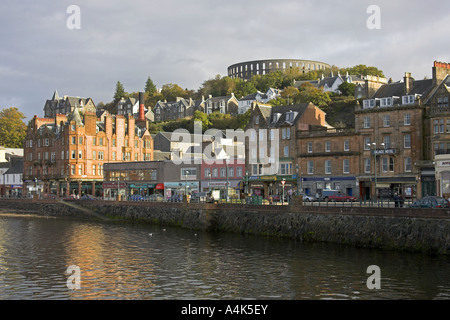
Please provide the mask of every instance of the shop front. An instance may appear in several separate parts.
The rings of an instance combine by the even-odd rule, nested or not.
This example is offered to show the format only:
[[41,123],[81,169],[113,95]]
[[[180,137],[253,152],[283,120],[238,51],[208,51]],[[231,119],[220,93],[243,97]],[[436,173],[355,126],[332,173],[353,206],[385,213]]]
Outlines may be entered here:
[[169,200],[173,197],[181,197],[185,195],[190,195],[195,192],[199,192],[199,182],[197,181],[183,181],[179,182],[165,182],[164,185],[164,199]]
[[[226,197],[227,193],[227,181],[221,180],[214,180],[210,181],[201,181],[201,191],[217,195],[219,197],[222,199]],[[244,190],[242,189],[244,185],[242,180],[228,180],[228,198],[240,198],[240,192]]]
[[[116,200],[120,198],[125,198],[125,197],[127,193],[127,184],[124,182],[119,182],[121,183],[115,182],[103,182],[102,189],[103,187],[103,199],[106,200]],[[120,195],[119,197],[117,196]]]
[[297,193],[297,175],[290,175],[286,176],[280,175],[269,175],[267,176],[250,176],[248,179],[248,185],[250,190],[250,194],[253,195],[261,196],[264,198],[268,198],[275,195],[282,196],[284,191],[284,196],[291,196]]
[[301,177],[301,189],[305,194],[314,196],[320,198],[323,190],[336,190],[353,197],[359,198],[361,193],[361,184],[359,184],[359,189],[357,180],[355,176],[345,177],[328,177],[319,176],[317,177]]

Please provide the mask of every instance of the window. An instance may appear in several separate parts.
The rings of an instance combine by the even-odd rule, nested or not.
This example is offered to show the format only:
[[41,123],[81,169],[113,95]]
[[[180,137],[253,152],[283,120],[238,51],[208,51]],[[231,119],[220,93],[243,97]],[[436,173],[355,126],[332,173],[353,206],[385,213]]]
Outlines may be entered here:
[[282,175],[287,175],[291,174],[292,166],[292,164],[290,163],[281,163],[280,165],[280,169],[279,174]]
[[229,167],[228,170],[228,176],[230,177],[234,177],[234,167]]
[[236,176],[238,177],[242,177],[243,175],[243,168],[241,167],[237,167],[236,170]]
[[364,159],[364,172],[366,173],[370,173],[371,171],[371,160],[369,158],[365,158],[367,159]]
[[76,137],[72,137],[72,145],[75,145],[76,143]]
[[99,145],[102,146],[103,146],[103,138],[99,138]]
[[381,98],[380,108],[381,107],[388,107],[393,105],[393,101],[392,97],[388,97],[384,98]]
[[414,104],[415,100],[415,96],[413,95],[406,95],[408,96],[403,96],[402,99],[402,103],[405,104]]
[[76,154],[75,156],[76,151],[74,150],[72,150],[71,153],[71,159],[76,159]]
[[405,157],[404,160],[404,168],[405,172],[411,172],[412,170],[412,161],[411,157]]
[[313,151],[313,144],[312,142],[308,142],[307,145],[307,151],[308,153],[312,153]]
[[287,137],[286,132],[286,128],[282,128],[282,139],[286,139],[286,135]]
[[331,174],[331,160],[326,160],[325,163],[325,174]]
[[49,146],[49,140],[50,139],[46,138],[44,140],[44,146]]
[[290,132],[291,132],[290,128],[286,128],[286,139],[290,139]]
[[93,151],[93,160],[96,160],[96,151]]
[[313,174],[314,172],[314,162],[312,161],[308,161],[307,164],[307,173],[309,174]]
[[214,177],[218,177],[218,168],[213,168],[213,172],[212,176]]
[[433,132],[436,134],[440,133],[439,132],[439,120],[437,119],[433,121]]
[[204,175],[207,179],[208,178],[211,172],[211,169],[209,168],[205,168],[204,171]]
[[93,144],[95,147],[96,143],[96,137],[93,137]]
[[350,160],[348,159],[344,159],[343,162],[343,173],[346,174],[350,173]]
[[369,116],[365,116],[367,117],[364,117],[364,128],[370,128],[371,126],[371,120]]
[[259,116],[258,114],[255,118],[255,122],[253,123],[258,124],[259,124]]
[[93,165],[92,168],[92,175],[96,175],[96,165]]
[[83,143],[83,137],[79,137],[79,145],[82,145]]
[[112,160],[114,160],[115,162],[116,158],[116,153],[114,150],[112,153]]
[[285,146],[284,149],[284,157],[288,157],[289,155],[289,146]]
[[326,141],[325,144],[325,152],[330,152],[331,150],[331,143],[330,141]]
[[81,164],[78,166],[78,175],[82,175],[83,173],[82,168],[83,168]]
[[383,140],[385,148],[386,149],[390,149],[391,147],[391,137],[389,136],[384,136]]
[[349,140],[345,140],[344,143],[344,151],[350,151],[350,144]]
[[385,157],[383,158],[382,159],[382,171],[385,172],[394,172],[394,158],[392,157]]
[[390,125],[390,116],[388,115],[384,115],[383,118],[383,126],[385,127],[389,127]]
[[116,147],[116,139],[112,139],[112,146],[115,147]]
[[61,151],[61,160],[64,160],[64,151]]
[[363,101],[363,109],[372,108],[376,107],[375,106],[375,100],[373,99],[368,99]]
[[444,119],[440,119],[439,122],[439,133],[444,133]]
[[74,175],[76,174],[76,166],[75,165],[71,165],[71,174]]
[[404,114],[404,125],[407,126],[411,125],[411,114],[407,113],[408,114]]
[[103,151],[99,151],[98,154],[98,160],[104,160],[104,152]]
[[448,96],[444,97],[438,97],[438,107],[448,107],[449,105],[449,100]]
[[79,159],[82,159],[82,152],[81,149],[78,153]]
[[370,145],[371,141],[370,137],[364,137],[364,150],[370,150]]
[[135,140],[134,146],[136,147],[134,148],[138,148],[138,140]]
[[220,176],[222,177],[226,177],[226,169],[227,168],[223,167],[221,168],[220,169]]
[[74,124],[71,125],[71,130],[74,131],[75,131],[76,127],[76,125]]
[[411,135],[409,134],[405,134],[404,139],[404,148],[411,148]]

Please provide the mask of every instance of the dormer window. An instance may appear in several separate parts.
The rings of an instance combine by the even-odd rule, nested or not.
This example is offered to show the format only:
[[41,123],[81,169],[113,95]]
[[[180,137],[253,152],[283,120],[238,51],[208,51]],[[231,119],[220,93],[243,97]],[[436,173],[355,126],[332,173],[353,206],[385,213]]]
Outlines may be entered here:
[[363,109],[365,109],[374,108],[375,106],[375,99],[367,99],[363,101]]
[[280,120],[281,114],[282,113],[275,113],[273,117],[273,123],[274,123],[278,122],[279,118]]
[[381,101],[380,103],[380,107],[389,107],[393,105],[393,98],[391,97],[384,97],[386,98],[381,98],[380,101]]
[[402,97],[402,104],[405,105],[410,105],[415,103],[415,96],[413,95],[407,95]]
[[448,96],[444,97],[438,97],[438,107],[448,107],[449,105],[449,100]]
[[290,122],[292,122],[294,119],[294,112],[291,111],[287,113],[286,116],[286,120]]

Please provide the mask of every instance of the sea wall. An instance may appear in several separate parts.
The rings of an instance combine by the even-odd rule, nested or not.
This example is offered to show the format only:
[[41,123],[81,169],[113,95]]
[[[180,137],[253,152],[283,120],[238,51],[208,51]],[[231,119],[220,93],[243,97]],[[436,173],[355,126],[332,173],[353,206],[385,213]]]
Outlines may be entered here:
[[316,241],[384,249],[390,249],[437,254],[450,254],[450,211],[441,209],[435,210],[430,209],[422,210],[412,209],[341,207],[281,206],[266,206],[223,204],[148,203],[142,202],[72,201],[73,202],[55,201],[26,201],[0,200],[0,212],[23,212],[74,218],[135,221],[214,232],[229,232],[255,235],[284,237],[302,241]]

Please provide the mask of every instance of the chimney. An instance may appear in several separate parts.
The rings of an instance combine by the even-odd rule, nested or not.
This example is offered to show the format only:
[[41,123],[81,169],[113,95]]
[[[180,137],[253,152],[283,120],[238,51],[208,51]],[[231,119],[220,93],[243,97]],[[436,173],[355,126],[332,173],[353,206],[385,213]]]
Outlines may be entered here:
[[411,76],[411,73],[407,72],[405,72],[404,80],[405,88],[405,93],[408,94],[409,94],[413,86],[413,80]]
[[144,101],[144,94],[143,92],[139,92],[139,121],[145,121]]
[[442,62],[434,61],[434,64],[432,70],[432,82],[433,86],[437,86],[440,82],[444,80],[447,75],[450,74],[450,64]]

